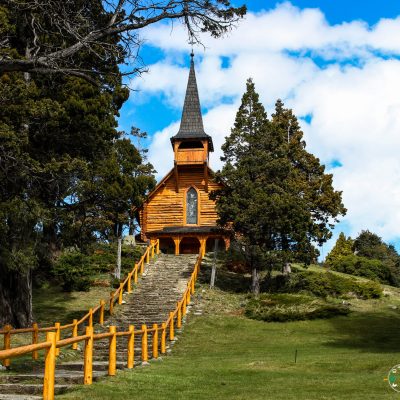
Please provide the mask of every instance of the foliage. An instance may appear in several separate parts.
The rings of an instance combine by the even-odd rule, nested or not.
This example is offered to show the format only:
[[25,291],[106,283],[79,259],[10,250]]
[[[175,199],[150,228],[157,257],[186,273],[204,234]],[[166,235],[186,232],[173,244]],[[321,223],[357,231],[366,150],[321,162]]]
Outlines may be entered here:
[[[156,3],[144,0],[140,4],[133,0],[75,0],[71,1],[53,0],[40,0],[27,2],[18,0],[4,0],[0,9],[0,31],[2,39],[0,43],[0,73],[20,71],[48,76],[54,74],[82,77],[93,84],[101,83],[106,90],[109,79],[120,74],[113,67],[113,63],[107,64],[110,60],[118,59],[119,64],[126,63],[125,75],[140,74],[143,70],[138,53],[141,45],[141,30],[145,27],[161,21],[179,21],[186,29],[191,42],[199,41],[199,32],[208,32],[214,37],[219,37],[231,29],[237,21],[246,14],[246,6],[236,7],[230,5],[230,0],[194,0],[160,1]],[[16,47],[14,43],[21,30],[29,46]],[[8,21],[10,17],[18,19],[18,25],[23,29],[12,29]]]
[[325,262],[326,266],[330,266],[341,257],[348,256],[353,254],[353,246],[354,242],[350,237],[346,238],[343,232],[341,232],[335,244],[335,245],[327,256]]
[[76,290],[79,291],[88,291],[91,283],[91,276],[94,274],[90,264],[89,258],[85,255],[77,251],[70,251],[72,252],[67,252],[61,256],[55,264],[53,270],[54,275],[60,280],[63,290],[69,292]]
[[[77,247],[86,252],[91,243],[101,236],[111,241],[127,225],[133,225],[132,205],[137,205],[154,184],[153,169],[117,127],[116,118],[129,93],[123,86],[119,65],[125,53],[121,47],[118,54],[104,53],[98,48],[94,55],[87,49],[81,49],[75,56],[75,63],[91,71],[104,71],[102,88],[75,76],[66,74],[47,75],[34,73],[8,72],[0,74],[0,156],[1,160],[0,187],[0,325],[11,322],[15,326],[24,326],[31,322],[30,304],[32,275],[48,276],[56,259],[66,247]],[[0,60],[29,60],[30,52],[37,41],[42,42],[41,51],[47,51],[51,46],[60,47],[73,45],[73,39],[66,34],[60,43],[60,33],[52,24],[52,18],[56,18],[57,12],[47,19],[47,10],[41,16],[34,7],[43,6],[44,2],[31,2],[32,10],[26,3],[6,1],[0,8],[1,33]],[[69,7],[72,14],[76,12],[75,6],[85,6],[77,12],[86,20],[91,19],[90,28],[103,23],[99,2],[51,2],[51,6]],[[106,39],[107,46],[118,46],[119,38],[116,34]],[[32,29],[43,30],[35,39]]]
[[344,234],[341,233],[335,246],[327,257],[326,262],[327,266],[336,271],[343,272],[354,275],[365,277],[369,279],[376,280],[382,283],[397,286],[400,284],[400,258],[395,249],[392,245],[388,245],[377,235],[367,230],[361,232],[355,240],[345,238]]
[[[117,243],[107,244],[101,244],[97,243],[91,247],[90,262],[94,271],[99,272],[113,272],[115,267],[117,256]],[[134,263],[138,261],[142,255],[143,251],[141,247],[137,246],[129,246],[123,245],[121,253],[121,269],[122,275],[132,270]]]
[[232,226],[242,247],[247,255],[252,268],[282,264],[292,261],[312,262],[318,255],[313,243],[321,244],[331,237],[332,221],[337,221],[338,215],[344,215],[346,211],[341,200],[341,192],[335,191],[332,185],[332,175],[325,173],[325,168],[316,157],[306,151],[302,132],[296,118],[290,109],[285,109],[282,102],[278,99],[272,119],[268,119],[252,80],[247,80],[247,88],[236,116],[234,126],[222,147],[224,166],[216,175],[216,180],[223,184],[223,189],[211,193],[211,198],[216,199],[216,206],[219,217],[218,223],[222,226]]
[[348,255],[335,260],[331,265],[332,270],[358,276],[364,277],[372,280],[376,280],[382,283],[396,286],[399,284],[398,277],[398,271],[396,271],[395,266],[390,264],[390,262],[386,262],[376,259],[370,259],[366,257],[362,257],[357,255]]
[[348,307],[338,304],[321,300],[311,296],[288,294],[261,294],[263,295],[251,297],[246,306],[245,311],[245,315],[250,318],[270,322],[283,322],[301,320],[310,320],[322,318],[330,318],[341,315],[347,315],[349,311]]
[[353,249],[355,254],[372,259],[377,259],[382,261],[391,260],[396,263],[400,265],[400,259],[393,245],[388,245],[383,242],[382,238],[375,234],[367,230],[361,232],[354,242]]
[[323,272],[304,271],[293,273],[289,276],[280,275],[267,279],[265,290],[272,293],[276,292],[287,293],[293,293],[306,292],[322,298],[333,297],[345,297],[352,295],[364,299],[378,298],[382,296],[383,291],[381,286],[377,282],[371,281],[360,282],[350,277],[346,277],[330,272]]

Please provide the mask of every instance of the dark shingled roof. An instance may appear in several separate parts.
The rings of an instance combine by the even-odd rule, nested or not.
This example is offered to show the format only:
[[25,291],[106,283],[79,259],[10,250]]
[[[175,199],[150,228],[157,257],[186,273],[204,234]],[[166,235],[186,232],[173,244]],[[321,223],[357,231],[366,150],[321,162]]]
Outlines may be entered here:
[[205,133],[203,125],[200,103],[193,59],[194,55],[192,52],[191,57],[190,69],[185,99],[182,114],[180,128],[177,134],[171,138],[171,144],[177,139],[208,139],[210,151],[213,151],[213,144],[211,136]]

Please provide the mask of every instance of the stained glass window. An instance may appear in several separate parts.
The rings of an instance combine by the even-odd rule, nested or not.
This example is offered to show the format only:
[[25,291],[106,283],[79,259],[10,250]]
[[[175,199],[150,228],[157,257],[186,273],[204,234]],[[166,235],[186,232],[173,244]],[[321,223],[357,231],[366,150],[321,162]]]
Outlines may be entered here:
[[186,223],[189,224],[196,224],[198,223],[197,219],[198,213],[198,198],[197,191],[192,187],[187,191],[186,206]]

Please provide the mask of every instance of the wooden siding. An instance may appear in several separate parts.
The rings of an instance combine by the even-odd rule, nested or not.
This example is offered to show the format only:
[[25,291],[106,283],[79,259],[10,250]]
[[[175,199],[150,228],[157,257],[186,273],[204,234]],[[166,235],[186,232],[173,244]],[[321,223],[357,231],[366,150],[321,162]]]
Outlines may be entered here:
[[201,164],[207,161],[207,153],[203,150],[205,149],[178,149],[177,153],[176,160],[178,164],[194,164],[196,163]]
[[[199,192],[199,226],[205,226],[216,225],[217,216],[215,208],[215,202],[209,199],[209,193],[205,192],[204,168],[179,168],[179,179],[178,192],[176,192],[175,179],[173,174],[153,193],[145,206],[140,209],[142,229],[144,233],[159,230],[169,226],[185,226],[185,198],[187,189],[193,185]],[[209,179],[208,186],[209,192],[218,189],[219,185]]]

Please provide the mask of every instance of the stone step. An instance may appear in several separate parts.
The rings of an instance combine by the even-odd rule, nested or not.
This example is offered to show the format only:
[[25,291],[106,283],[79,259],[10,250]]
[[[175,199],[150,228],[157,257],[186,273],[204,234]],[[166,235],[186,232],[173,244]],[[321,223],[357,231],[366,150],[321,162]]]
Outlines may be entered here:
[[40,396],[28,395],[20,394],[0,394],[0,400],[40,400],[44,397]]
[[[23,384],[19,383],[4,383],[0,385],[0,393],[5,394],[18,394],[35,395],[39,395],[43,393],[43,384],[33,384],[27,383]],[[70,386],[66,385],[57,385],[57,383],[54,387],[55,391],[55,394],[60,394],[65,393]]]
[[[84,365],[82,361],[72,361],[70,362],[63,363],[58,366],[58,367],[63,370],[72,371],[83,371],[83,365]],[[108,369],[108,361],[94,361],[92,365],[93,365],[93,371],[107,371]],[[126,367],[126,363],[124,362],[117,361],[116,366],[117,369],[123,369]]]
[[[41,373],[27,374],[3,375],[5,376],[0,375],[0,383],[35,383],[42,384],[44,376],[42,371]],[[58,384],[79,384],[83,383],[83,372],[77,371],[79,372],[60,370],[56,370],[55,382]],[[92,375],[93,381],[97,381],[102,377],[107,375],[104,371],[94,371]]]
[[[152,261],[150,265],[146,265],[144,274],[140,276],[138,284],[133,287],[132,293],[123,293],[124,304],[120,306],[116,305],[114,315],[108,318],[103,326],[95,325],[95,332],[107,332],[110,325],[115,325],[118,331],[127,330],[129,325],[134,325],[136,330],[140,329],[142,324],[146,324],[150,329],[155,322],[159,325],[167,319],[170,312],[175,310],[177,302],[181,300],[198,255],[160,255]],[[0,400],[36,400],[41,398],[43,379],[43,366],[37,366],[38,371],[34,373],[28,372],[16,375],[7,374],[0,377]],[[83,369],[82,352],[79,360],[66,362],[58,361],[56,369],[56,393],[60,393],[68,389],[69,385],[82,384],[83,378]],[[108,338],[95,342],[93,357],[93,380],[95,381],[108,374]],[[125,369],[127,362],[127,337],[117,337],[117,369]],[[141,335],[135,335],[134,362],[136,366],[141,365]],[[148,333],[148,357],[152,358],[152,333]],[[161,341],[161,335],[159,331],[159,338]]]

